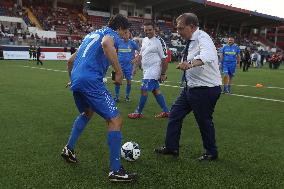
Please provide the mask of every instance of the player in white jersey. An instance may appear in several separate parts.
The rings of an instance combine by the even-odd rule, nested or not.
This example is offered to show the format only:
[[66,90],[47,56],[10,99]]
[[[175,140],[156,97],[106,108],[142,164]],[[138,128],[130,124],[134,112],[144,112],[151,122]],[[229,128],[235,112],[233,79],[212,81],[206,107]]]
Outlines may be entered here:
[[144,23],[144,31],[146,36],[143,40],[140,55],[140,60],[142,64],[143,74],[142,84],[141,89],[141,94],[139,104],[137,108],[134,113],[127,114],[130,119],[137,119],[143,117],[142,113],[143,109],[148,97],[148,91],[152,92],[161,108],[162,108],[162,112],[154,117],[161,118],[167,118],[169,115],[169,111],[164,98],[160,91],[159,83],[165,81],[167,77],[166,76],[166,71],[168,67],[168,63],[166,61],[167,54],[166,51],[166,45],[163,39],[155,35],[154,24],[152,23]]

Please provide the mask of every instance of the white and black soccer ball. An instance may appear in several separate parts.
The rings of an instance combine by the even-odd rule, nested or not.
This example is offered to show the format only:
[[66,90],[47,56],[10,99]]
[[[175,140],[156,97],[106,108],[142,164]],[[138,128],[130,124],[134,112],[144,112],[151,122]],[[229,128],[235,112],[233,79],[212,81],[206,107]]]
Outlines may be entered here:
[[139,145],[135,142],[131,141],[132,142],[126,142],[121,148],[121,155],[125,160],[129,161],[133,161],[137,160],[140,156],[141,152],[140,154],[140,149]]
[[107,83],[107,78],[103,78],[103,83]]

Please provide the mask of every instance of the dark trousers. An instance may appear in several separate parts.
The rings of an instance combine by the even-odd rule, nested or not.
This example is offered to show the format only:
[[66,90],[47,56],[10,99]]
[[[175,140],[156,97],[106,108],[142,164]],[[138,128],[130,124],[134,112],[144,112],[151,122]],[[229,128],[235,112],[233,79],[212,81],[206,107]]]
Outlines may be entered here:
[[246,61],[244,61],[243,70],[244,71],[248,71],[248,69],[250,66],[250,61],[248,60]]
[[38,56],[37,59],[37,65],[39,65],[39,62],[42,66],[43,64],[43,63],[39,58]]
[[221,92],[221,86],[215,87],[205,87],[189,88],[191,89],[184,88],[180,95],[177,98],[171,109],[167,129],[165,144],[166,148],[173,150],[179,150],[179,143],[181,132],[183,119],[184,119],[186,115],[192,111],[198,124],[203,142],[203,146],[207,153],[209,153],[212,155],[217,155],[217,150],[215,138],[215,133],[214,124],[212,120],[212,117],[216,103],[220,96]]

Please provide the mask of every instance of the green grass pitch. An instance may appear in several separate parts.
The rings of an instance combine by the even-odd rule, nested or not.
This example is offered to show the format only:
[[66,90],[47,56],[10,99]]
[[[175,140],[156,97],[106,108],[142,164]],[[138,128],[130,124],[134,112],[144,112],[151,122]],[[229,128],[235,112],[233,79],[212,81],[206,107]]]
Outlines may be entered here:
[[[42,69],[30,68],[36,66],[34,62],[24,61],[8,61],[0,60],[0,188],[133,188],[255,188],[284,188],[284,71],[283,67],[279,70],[271,70],[267,68],[253,69],[245,73],[238,70],[234,82],[233,93],[246,96],[222,95],[215,109],[214,119],[220,159],[215,162],[199,162],[195,159],[203,152],[200,135],[192,114],[188,115],[184,121],[180,145],[180,158],[156,156],[153,152],[153,148],[163,145],[167,120],[155,119],[153,115],[161,110],[151,93],[144,110],[145,118],[140,120],[129,120],[126,115],[133,111],[138,104],[141,83],[133,82],[130,104],[123,102],[125,83],[121,88],[121,102],[118,106],[124,120],[123,133],[123,143],[132,140],[137,142],[141,147],[141,156],[139,160],[131,163],[123,161],[124,167],[128,170],[139,172],[139,178],[137,182],[125,184],[119,183],[111,183],[107,180],[108,166],[108,148],[106,140],[107,132],[105,120],[95,115],[78,141],[76,148],[77,156],[80,162],[77,166],[66,164],[60,157],[61,150],[67,141],[73,121],[78,114],[70,92],[65,86],[68,81],[67,73],[59,71],[66,71],[66,62],[46,61]],[[174,64],[169,65],[167,86],[160,86],[169,108],[181,90],[177,87],[181,74]],[[108,87],[113,93],[114,87],[109,78]],[[133,79],[141,81],[141,70]],[[261,88],[253,87],[257,83],[261,83],[265,86]],[[251,98],[260,97],[266,99]]]

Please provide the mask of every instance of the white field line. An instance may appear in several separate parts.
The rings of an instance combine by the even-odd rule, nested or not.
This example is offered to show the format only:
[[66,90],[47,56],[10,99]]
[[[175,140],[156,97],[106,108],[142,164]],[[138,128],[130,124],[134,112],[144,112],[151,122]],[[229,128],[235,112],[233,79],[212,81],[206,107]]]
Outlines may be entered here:
[[[238,94],[231,94],[229,95],[236,96],[246,98],[262,100],[276,102],[280,102],[284,103],[284,100],[273,99],[261,97],[251,96],[244,95]],[[24,66],[25,68],[36,69],[50,71],[66,73],[68,71],[63,70],[59,70],[46,68],[36,67],[28,66]],[[163,84],[159,84],[162,86],[176,88],[181,88],[183,87],[173,85]],[[281,90],[284,89],[284,88],[276,87],[267,87],[265,88],[281,89]],[[250,87],[254,87],[256,86],[242,85],[236,85],[234,86],[239,86],[243,87],[246,86]],[[139,83],[141,83],[141,81],[136,80],[132,80],[132,82]],[[110,77],[106,77],[109,79],[110,79]]]

